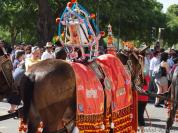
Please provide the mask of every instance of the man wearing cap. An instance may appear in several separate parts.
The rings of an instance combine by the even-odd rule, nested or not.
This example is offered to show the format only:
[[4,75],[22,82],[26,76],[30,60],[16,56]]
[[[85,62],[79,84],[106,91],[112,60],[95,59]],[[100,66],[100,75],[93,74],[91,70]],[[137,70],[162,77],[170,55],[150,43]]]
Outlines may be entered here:
[[24,62],[25,56],[25,52],[23,50],[19,50],[15,52],[15,59],[13,63],[13,70],[15,70],[18,66],[19,64]]
[[[20,82],[23,76],[24,76],[25,68],[25,64],[24,60],[25,52],[21,50],[17,50],[19,51],[16,51],[16,56],[15,54],[16,59],[14,60],[13,67],[13,71],[14,69],[13,74],[14,84],[17,88],[20,87]],[[20,94],[16,93],[17,92],[12,92],[8,98],[8,103],[10,103],[10,106],[11,104],[9,111],[8,109],[8,113],[12,113],[15,112],[18,106],[19,104],[20,106],[21,98]]]
[[53,56],[52,50],[53,46],[51,42],[47,42],[45,47],[46,49],[45,53],[44,51],[41,57],[41,60],[52,59],[54,59],[54,54]]
[[28,71],[28,70],[32,65],[37,63],[41,61],[40,59],[41,55],[41,52],[39,47],[37,46],[33,46],[35,47],[32,47],[31,53],[32,51],[31,56],[31,57],[26,59],[25,64],[26,71]]

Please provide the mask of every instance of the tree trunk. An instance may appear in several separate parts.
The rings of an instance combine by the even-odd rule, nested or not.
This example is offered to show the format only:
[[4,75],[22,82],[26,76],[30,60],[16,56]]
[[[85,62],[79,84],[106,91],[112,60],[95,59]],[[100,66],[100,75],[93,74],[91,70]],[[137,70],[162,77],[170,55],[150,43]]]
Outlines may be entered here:
[[10,31],[11,41],[11,45],[15,45],[16,44],[16,40],[18,33],[13,27]]
[[37,1],[39,8],[39,14],[38,18],[37,27],[39,38],[39,45],[41,46],[43,46],[47,43],[45,42],[51,41],[54,34],[55,28],[54,17],[53,19],[52,13],[48,0],[37,0]]

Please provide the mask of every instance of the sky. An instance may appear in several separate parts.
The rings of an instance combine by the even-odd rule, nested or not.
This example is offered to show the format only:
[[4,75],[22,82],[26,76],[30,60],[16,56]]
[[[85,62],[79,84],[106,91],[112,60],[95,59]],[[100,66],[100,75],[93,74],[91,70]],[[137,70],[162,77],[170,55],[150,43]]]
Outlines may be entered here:
[[178,4],[178,0],[157,0],[158,2],[163,3],[163,12],[166,12],[168,7],[173,4]]

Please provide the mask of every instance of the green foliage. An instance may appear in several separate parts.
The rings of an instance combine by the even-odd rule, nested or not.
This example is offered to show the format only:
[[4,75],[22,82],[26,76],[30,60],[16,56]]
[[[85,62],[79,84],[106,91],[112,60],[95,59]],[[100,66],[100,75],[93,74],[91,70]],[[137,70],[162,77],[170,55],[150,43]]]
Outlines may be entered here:
[[95,0],[93,3],[93,0],[90,0],[86,1],[81,1],[82,5],[84,5],[91,12],[98,12],[99,7],[100,29],[107,31],[107,25],[110,23],[113,27],[113,31],[116,36],[118,36],[124,40],[139,40],[142,42],[150,42],[152,41],[151,36],[151,31],[152,27],[164,27],[166,19],[165,15],[161,11],[163,7],[163,5],[159,3],[154,0],[136,0],[132,1],[128,0],[99,0]]
[[[101,30],[107,31],[107,26],[110,22],[113,28],[113,32],[116,37],[122,38],[122,40],[130,40],[141,43],[143,42],[147,42],[149,43],[153,41],[153,39],[151,35],[152,27],[158,28],[161,27],[165,28],[164,35],[164,42],[171,45],[178,42],[178,5],[174,5],[169,8],[166,14],[162,13],[163,5],[155,0],[77,0],[82,5],[91,13],[97,14],[97,22]],[[1,0],[0,3],[1,12],[0,15],[0,37],[12,42],[19,41],[23,41],[31,43],[34,43],[38,41],[37,27],[38,11],[40,10],[38,7],[38,1],[34,0]],[[54,21],[56,17],[60,16],[67,4],[68,0],[48,0],[51,8]],[[55,25],[56,29],[54,32],[57,33],[57,25]],[[22,36],[20,39],[20,32]],[[155,34],[157,35],[158,29]],[[157,36],[154,37],[157,38]]]
[[167,13],[166,12],[167,21],[166,23],[167,25],[165,39],[171,47],[172,45],[178,43],[178,5],[173,5],[169,7]]
[[169,29],[173,31],[177,29],[178,29],[178,5],[173,5],[169,7],[167,13],[168,20],[167,24],[168,28],[171,28]]
[[[19,33],[21,33],[24,38],[25,41],[37,41],[37,39],[33,40],[31,40],[32,37],[33,39],[33,36],[36,36],[36,26],[37,12],[37,8],[36,4],[31,1],[17,0],[12,0],[14,1],[8,0],[2,0],[4,1],[0,1],[1,14],[0,15],[0,27],[5,31],[10,34],[9,38],[6,40],[10,41],[11,40],[11,43],[15,43],[15,42],[18,37]],[[31,37],[30,40],[26,40],[26,36],[28,36],[31,35]],[[20,40],[18,41],[23,41],[21,40]],[[9,39],[10,37],[11,39]]]

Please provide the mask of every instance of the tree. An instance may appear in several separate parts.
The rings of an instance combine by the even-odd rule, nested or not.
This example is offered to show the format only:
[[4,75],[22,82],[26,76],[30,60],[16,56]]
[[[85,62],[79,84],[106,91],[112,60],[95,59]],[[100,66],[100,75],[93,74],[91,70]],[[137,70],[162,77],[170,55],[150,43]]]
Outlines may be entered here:
[[[2,0],[4,1],[0,1],[1,14],[0,17],[0,25],[3,30],[8,32],[10,33],[11,43],[11,44],[15,44],[16,42],[17,37],[19,33],[26,35],[32,33],[31,35],[33,36],[37,35],[35,33],[35,30],[34,30],[36,26],[34,22],[36,21],[34,21],[36,18],[36,13],[35,11],[36,7],[34,3],[32,2],[25,3],[27,2],[23,0],[12,0],[14,1],[8,0]],[[33,30],[34,32],[32,32]],[[22,41],[21,39],[20,41]]]
[[167,26],[166,30],[165,39],[169,44],[171,46],[174,44],[178,43],[178,37],[177,39],[178,35],[178,5],[174,4],[175,5],[171,5],[168,9],[166,13],[167,19],[167,21],[166,26]]
[[48,0],[37,0],[38,6],[38,24],[37,28],[39,37],[39,41],[41,45],[44,45],[46,42],[51,41],[54,34],[55,28],[54,17],[53,17],[51,8],[49,3]]
[[125,40],[139,40],[145,42],[150,42],[152,41],[151,34],[152,27],[164,27],[166,19],[165,15],[161,11],[163,7],[163,5],[159,3],[154,0],[136,0],[132,1],[128,0],[97,0],[93,1],[81,1],[85,7],[87,7],[89,11],[97,11],[98,6],[100,9],[100,28],[105,30],[106,32],[107,28],[107,26],[110,22],[112,26],[114,34],[117,35],[119,34],[120,38],[124,39]]
[[[138,42],[151,42],[152,40],[151,31],[152,33],[152,27],[156,27],[157,30],[160,27],[167,27],[166,30],[169,34],[165,36],[166,37],[166,42],[170,42],[169,35],[173,34],[176,30],[175,31],[177,20],[175,16],[176,9],[171,9],[170,13],[165,14],[161,12],[163,5],[159,3],[155,0],[136,0],[132,1],[128,0],[88,0],[86,1],[80,0],[77,1],[82,5],[91,13],[96,13],[98,19],[99,17],[99,25],[101,30],[107,31],[107,26],[110,22],[113,28],[113,32],[115,36],[118,36],[124,40],[135,40]],[[57,34],[57,26],[55,23],[55,18],[60,17],[69,0],[22,0],[4,0],[0,2],[1,11],[0,18],[0,28],[6,31],[10,32],[11,38],[11,42],[14,43],[18,38],[19,33],[22,33],[22,40],[27,41],[35,42],[39,41],[41,45],[45,45],[46,42],[51,40],[54,35]],[[172,36],[175,38],[170,40],[176,42],[175,36]],[[9,34],[3,34],[3,36],[7,36]],[[173,13],[175,15],[169,15]]]

